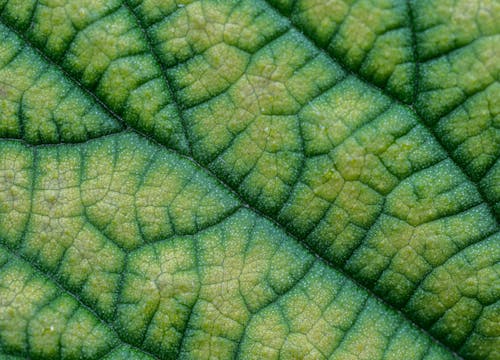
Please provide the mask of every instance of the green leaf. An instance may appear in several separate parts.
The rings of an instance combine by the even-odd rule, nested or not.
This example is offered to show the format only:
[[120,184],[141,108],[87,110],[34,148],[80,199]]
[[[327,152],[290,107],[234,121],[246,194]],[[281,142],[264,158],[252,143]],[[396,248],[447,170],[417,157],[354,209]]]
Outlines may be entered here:
[[494,0],[19,0],[0,0],[0,359],[427,359],[500,359],[500,40],[500,1]]

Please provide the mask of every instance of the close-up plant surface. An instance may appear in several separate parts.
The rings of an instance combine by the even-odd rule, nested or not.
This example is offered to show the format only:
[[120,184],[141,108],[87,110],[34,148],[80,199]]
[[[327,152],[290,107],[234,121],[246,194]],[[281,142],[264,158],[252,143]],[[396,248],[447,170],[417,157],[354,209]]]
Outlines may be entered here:
[[500,160],[500,1],[489,0],[0,0],[0,359],[8,359],[500,359]]

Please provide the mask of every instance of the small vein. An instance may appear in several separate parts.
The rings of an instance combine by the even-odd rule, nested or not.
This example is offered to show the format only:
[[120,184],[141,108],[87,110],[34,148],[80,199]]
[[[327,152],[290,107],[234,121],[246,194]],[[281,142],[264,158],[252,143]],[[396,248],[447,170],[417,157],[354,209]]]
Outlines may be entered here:
[[316,264],[316,261],[311,261],[309,265],[305,268],[302,274],[297,278],[293,284],[284,291],[276,296],[276,298],[266,304],[265,304],[258,309],[252,312],[240,337],[237,344],[235,352],[235,356],[238,357],[241,353],[241,346],[247,334],[248,327],[256,316],[260,313],[267,309],[268,309],[277,304],[284,298],[291,293],[300,286],[303,281],[309,274],[313,268]]
[[172,102],[179,117],[183,132],[185,137],[188,144],[188,155],[191,155],[192,151],[192,147],[190,142],[190,138],[187,129],[185,120],[179,104],[180,104],[176,93],[173,89],[168,78],[166,66],[157,52],[156,49],[142,20],[135,11],[128,3],[128,0],[125,0],[123,3],[124,8],[132,15],[136,22],[144,37],[144,39],[155,61],[160,68],[162,76],[166,85],[167,90],[171,98]]

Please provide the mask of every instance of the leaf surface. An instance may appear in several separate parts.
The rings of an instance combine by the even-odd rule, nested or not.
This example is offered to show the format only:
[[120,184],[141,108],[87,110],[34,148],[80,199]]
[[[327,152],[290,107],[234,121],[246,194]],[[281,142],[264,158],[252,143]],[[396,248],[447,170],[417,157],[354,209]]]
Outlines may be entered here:
[[500,5],[499,1],[375,0],[179,0],[0,0],[0,358],[10,359],[403,359],[500,359],[500,178]]

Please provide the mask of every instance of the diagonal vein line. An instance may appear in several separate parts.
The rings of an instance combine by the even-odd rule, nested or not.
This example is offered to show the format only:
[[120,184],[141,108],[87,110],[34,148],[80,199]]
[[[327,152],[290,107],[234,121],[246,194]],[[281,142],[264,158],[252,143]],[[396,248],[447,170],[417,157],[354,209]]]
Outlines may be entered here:
[[125,345],[135,349],[157,360],[160,359],[155,355],[128,342],[121,337],[113,324],[100,315],[93,309],[84,303],[77,294],[74,293],[61,284],[54,276],[43,270],[37,265],[27,259],[22,255],[3,244],[0,244],[0,248],[9,253],[9,255],[18,260],[27,264],[32,268],[34,272],[51,281],[54,285],[61,293],[65,294],[75,300],[81,308],[85,309],[97,319],[99,323],[106,327],[118,341]]
[[[304,28],[298,25],[278,8],[271,3],[270,0],[260,0],[264,3],[271,9],[289,22],[289,27],[298,32],[309,41],[322,53],[328,57],[341,67],[346,73],[356,78],[366,85],[374,89],[388,97],[392,102],[401,106],[408,110],[432,136],[453,162],[457,166],[470,182],[474,185],[482,200],[487,205],[489,210],[496,222],[498,228],[500,217],[500,213],[498,216],[494,210],[494,204],[489,200],[481,186],[466,172],[456,157],[445,145],[432,127],[428,125],[421,115],[416,110],[414,104],[409,105],[394,97],[387,90],[372,83],[360,74],[348,68],[345,63],[332,54],[316,40],[312,37],[308,35]],[[416,79],[418,77],[418,61],[416,52],[415,33],[413,25],[413,19],[410,7],[410,0],[408,6],[410,21],[410,29],[412,34],[413,42],[412,46],[417,69]],[[417,95],[417,89],[418,82],[415,85],[415,98]]]
[[[121,116],[116,113],[97,96],[67,71],[59,64],[47,56],[24,35],[0,19],[0,22],[22,40],[46,62],[54,66],[70,81],[94,100],[111,116],[123,124],[128,130],[133,132],[162,148],[165,148],[179,156],[186,159],[192,163],[199,169],[214,179],[223,187],[234,195],[244,207],[248,208],[259,216],[266,219],[290,237],[299,243],[311,254],[324,263],[330,268],[340,273],[366,292],[372,297],[397,313],[403,318],[429,337],[433,341],[449,351],[458,359],[462,359],[455,351],[431,335],[427,330],[416,323],[405,313],[385,300],[370,289],[358,281],[343,269],[335,265],[320,254],[312,249],[306,242],[289,231],[279,222],[250,204],[232,187],[222,178],[198,162],[192,156],[187,156],[175,149],[165,146],[141,131],[130,127]],[[342,67],[345,72],[355,77],[368,86],[377,90],[385,95],[394,102],[408,109],[430,132],[449,156],[449,153],[432,130],[421,118],[413,108],[394,98],[383,89],[376,86],[365,79],[360,75],[353,72],[346,68],[340,61],[336,59],[312,39],[305,35],[303,30],[290,23],[290,28],[301,33],[305,37],[321,52],[325,54]],[[483,201],[488,207],[493,214],[492,205],[486,200],[477,183],[472,180],[455,161],[450,157],[455,164],[465,174],[471,183],[475,185]],[[267,0],[262,0],[283,17],[288,20],[279,10],[268,3]],[[173,101],[181,116],[182,113],[178,102],[173,97]],[[143,27],[143,29],[146,37],[146,31]],[[165,81],[169,82],[165,75]],[[86,306],[94,314],[96,313]],[[145,352],[143,349],[138,350]],[[159,61],[156,56],[156,61]]]

